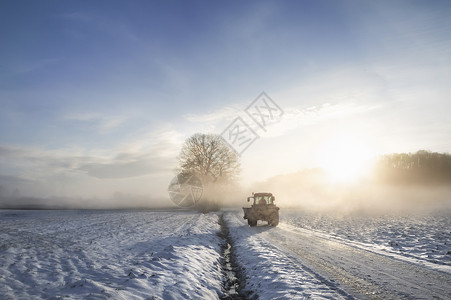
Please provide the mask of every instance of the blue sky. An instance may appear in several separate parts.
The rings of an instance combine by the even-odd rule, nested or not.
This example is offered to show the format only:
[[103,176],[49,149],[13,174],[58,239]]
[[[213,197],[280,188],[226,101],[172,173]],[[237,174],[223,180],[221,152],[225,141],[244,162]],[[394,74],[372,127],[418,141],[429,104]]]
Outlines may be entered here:
[[[451,66],[451,4],[447,1],[106,1],[2,1],[0,5],[0,184],[5,194],[18,189],[23,195],[50,196],[111,197],[115,192],[166,197],[166,188],[174,173],[175,159],[184,140],[195,132],[219,133],[264,90],[286,112],[281,121],[266,132],[261,132],[259,140],[242,155],[243,176],[247,182],[322,164],[318,154],[338,136],[343,136],[367,147],[372,155],[390,152],[407,152],[422,149],[451,153],[450,88]],[[264,170],[260,161],[269,161]]]

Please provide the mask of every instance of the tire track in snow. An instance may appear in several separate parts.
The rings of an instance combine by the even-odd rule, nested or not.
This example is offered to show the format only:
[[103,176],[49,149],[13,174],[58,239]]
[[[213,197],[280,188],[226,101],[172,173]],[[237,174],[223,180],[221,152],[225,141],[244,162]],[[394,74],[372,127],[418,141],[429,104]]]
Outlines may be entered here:
[[414,298],[433,299],[451,299],[451,276],[447,274],[371,252],[346,245],[338,242],[317,237],[312,234],[290,230],[289,226],[283,225],[281,227],[263,234],[268,240],[275,242],[284,248],[297,255],[302,263],[322,277],[328,278],[342,286],[344,290],[359,298],[376,299],[397,299],[402,298],[409,299]]

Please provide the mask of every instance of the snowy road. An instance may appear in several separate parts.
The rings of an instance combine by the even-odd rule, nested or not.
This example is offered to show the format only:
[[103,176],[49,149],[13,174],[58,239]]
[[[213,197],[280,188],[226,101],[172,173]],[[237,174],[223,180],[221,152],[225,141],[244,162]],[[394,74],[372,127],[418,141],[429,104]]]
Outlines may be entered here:
[[[321,293],[312,295],[327,298],[346,297],[350,296],[363,299],[451,299],[451,274],[439,271],[417,264],[398,259],[363,249],[342,241],[338,241],[327,235],[321,235],[311,231],[281,223],[278,228],[272,228],[262,224],[256,228],[249,228],[245,223],[240,212],[234,213],[230,212],[227,216],[231,233],[236,235],[237,252],[243,261],[252,261],[246,251],[252,252],[258,249],[259,253],[267,252],[270,256],[258,258],[262,260],[267,259],[268,268],[262,272],[252,272],[252,267],[247,268],[252,275],[258,277],[251,280],[254,284],[263,279],[262,273],[278,272],[280,259],[284,258],[291,261],[291,266],[296,266],[296,270],[292,270],[292,277],[283,279],[274,275],[273,280],[284,280],[294,287],[298,283],[298,289],[294,291],[298,296],[309,291],[318,291],[323,284]],[[277,285],[270,288],[254,286],[252,288],[265,299],[281,297],[284,293],[277,293]],[[306,281],[295,277],[302,272],[304,278],[312,278],[310,286],[306,286]],[[320,282],[314,282],[314,277]],[[262,264],[259,262],[254,265]]]

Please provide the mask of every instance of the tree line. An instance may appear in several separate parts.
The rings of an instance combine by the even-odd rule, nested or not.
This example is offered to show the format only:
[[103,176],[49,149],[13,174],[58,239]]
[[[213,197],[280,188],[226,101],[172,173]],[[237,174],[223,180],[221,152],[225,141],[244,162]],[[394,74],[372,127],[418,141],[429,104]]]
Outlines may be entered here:
[[421,150],[414,153],[401,153],[387,154],[380,157],[376,164],[376,178],[386,183],[401,184],[442,184],[451,185],[451,155],[447,153],[440,153]]

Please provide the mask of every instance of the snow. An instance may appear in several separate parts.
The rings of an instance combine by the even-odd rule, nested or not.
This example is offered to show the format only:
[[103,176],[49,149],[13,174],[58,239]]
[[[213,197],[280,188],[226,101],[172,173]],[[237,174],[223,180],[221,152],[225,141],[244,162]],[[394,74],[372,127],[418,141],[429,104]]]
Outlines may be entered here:
[[337,240],[343,243],[421,265],[451,274],[451,215],[447,213],[411,214],[402,215],[398,214],[373,215],[369,214],[349,215],[310,213],[297,210],[281,211],[281,221],[300,229],[305,229],[323,238]]
[[304,299],[308,298],[315,299],[343,299],[342,291],[333,289],[322,280],[299,263],[296,258],[283,249],[279,249],[273,244],[263,237],[263,233],[274,228],[268,226],[250,227],[244,224],[239,218],[243,216],[238,212],[230,212],[225,214],[224,218],[228,225],[230,233],[233,239],[233,245],[237,260],[241,262],[242,267],[246,277],[245,280],[246,285],[244,290],[259,297],[259,299]]
[[220,230],[217,214],[199,214],[194,212],[134,211],[0,211],[1,240],[0,245],[0,295],[5,299],[51,298],[100,299],[106,298],[125,299],[218,299],[222,293],[221,252],[221,240],[216,234]]
[[[229,230],[221,230],[219,213],[202,214],[195,212],[176,210],[109,211],[105,210],[77,211],[24,211],[0,210],[0,294],[3,299],[54,299],[58,298],[81,299],[219,299],[231,294],[224,290],[225,282],[223,265],[224,231],[229,234],[226,238],[232,245],[231,249],[238,272],[239,290],[250,298],[269,299],[348,299],[356,291],[364,292],[367,287],[387,296],[397,288],[407,295],[412,294],[412,287],[428,277],[438,296],[451,294],[446,285],[451,281],[451,230],[451,218],[448,214],[404,216],[324,215],[281,209],[281,223],[275,228],[260,223],[257,227],[250,228],[242,218],[242,210],[223,211],[223,219]],[[350,289],[338,281],[358,280]],[[335,272],[336,276],[329,276],[328,270]],[[441,270],[435,273],[428,269]],[[408,264],[399,260],[408,260]]]
[[[437,243],[449,247],[449,239],[446,235],[450,227],[446,225],[447,215],[442,218],[430,216],[392,217],[382,216],[364,219],[346,219],[350,216],[326,216],[327,222],[321,219],[315,224],[314,219],[318,217],[301,211],[280,210],[281,222],[276,229],[260,221],[257,227],[248,227],[242,218],[242,211],[234,211],[226,212],[224,218],[228,223],[237,259],[243,267],[246,280],[244,289],[263,299],[284,299],[303,298],[324,299],[355,298],[409,298],[416,297],[428,299],[450,297],[451,269],[445,260],[438,262],[429,261],[419,256],[414,259],[410,256],[383,250],[376,241],[398,241],[403,243],[403,247],[414,253],[437,247]],[[349,238],[358,236],[368,238],[367,243],[358,242]],[[434,236],[444,236],[445,241],[435,241]],[[387,231],[386,228],[396,228],[398,231]],[[370,222],[364,227],[362,222]],[[317,224],[322,224],[322,232]],[[337,233],[342,233],[341,238]]]

